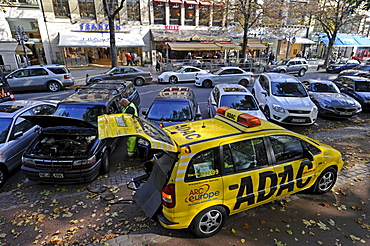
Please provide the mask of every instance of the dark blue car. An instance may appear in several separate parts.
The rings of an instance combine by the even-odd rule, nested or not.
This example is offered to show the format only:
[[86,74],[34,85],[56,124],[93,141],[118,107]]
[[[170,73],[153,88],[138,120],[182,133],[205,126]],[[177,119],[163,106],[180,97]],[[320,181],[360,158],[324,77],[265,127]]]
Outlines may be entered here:
[[340,76],[358,76],[360,75],[369,73],[370,69],[370,65],[359,65],[351,69],[347,69],[340,72],[339,75]]
[[354,76],[341,76],[334,80],[333,82],[339,87],[340,91],[352,97],[358,101],[361,105],[362,109],[369,110],[370,110],[370,79],[362,77]]
[[329,73],[338,73],[344,70],[351,69],[361,64],[360,63],[360,62],[356,60],[351,59],[349,60],[339,60],[334,63],[328,65],[326,69],[326,72]]

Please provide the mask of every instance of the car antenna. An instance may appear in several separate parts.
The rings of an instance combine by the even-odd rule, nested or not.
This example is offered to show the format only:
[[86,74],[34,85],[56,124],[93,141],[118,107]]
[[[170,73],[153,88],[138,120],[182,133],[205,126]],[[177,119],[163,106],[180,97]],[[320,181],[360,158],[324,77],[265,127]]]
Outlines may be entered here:
[[206,127],[203,121],[202,123],[202,128],[205,128]]

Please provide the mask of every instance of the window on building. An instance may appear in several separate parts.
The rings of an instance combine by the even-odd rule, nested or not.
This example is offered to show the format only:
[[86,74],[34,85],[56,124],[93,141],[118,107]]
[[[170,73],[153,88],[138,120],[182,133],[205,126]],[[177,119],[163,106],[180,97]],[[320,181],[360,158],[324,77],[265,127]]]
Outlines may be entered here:
[[185,25],[194,26],[195,24],[195,5],[191,4],[187,5],[185,5]]
[[[117,9],[119,5],[118,6],[118,1],[116,0],[107,0],[108,2],[108,8],[110,8],[110,6],[113,6],[114,10],[113,10],[112,8],[111,12],[112,14],[115,9]],[[118,12],[115,16],[115,19],[118,20],[119,20],[119,14]],[[106,13],[105,12],[106,11],[102,11],[104,12],[104,16],[107,19],[108,18]]]
[[178,4],[171,4],[169,5],[170,9],[170,25],[180,25],[181,15],[180,5]]
[[222,26],[223,15],[224,11],[224,5],[220,3],[216,4],[214,4],[213,9],[213,17],[212,26]]
[[126,1],[127,7],[127,16],[128,20],[133,21],[140,21],[140,0],[128,0]]
[[210,24],[210,5],[200,5],[199,8],[199,25],[202,26],[209,26]]
[[80,13],[81,18],[88,18],[95,19],[95,9],[94,0],[78,0],[79,7]]
[[70,15],[70,11],[69,7],[68,0],[53,0],[54,13],[56,17],[68,17]]
[[154,1],[153,3],[154,15],[154,24],[165,24],[165,3],[163,2],[158,2]]

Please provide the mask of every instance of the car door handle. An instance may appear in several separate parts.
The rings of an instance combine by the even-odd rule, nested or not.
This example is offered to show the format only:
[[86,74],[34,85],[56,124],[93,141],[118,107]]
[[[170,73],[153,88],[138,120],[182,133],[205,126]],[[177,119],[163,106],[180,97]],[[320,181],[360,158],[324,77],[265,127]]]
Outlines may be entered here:
[[235,185],[230,185],[229,188],[229,190],[233,190],[238,189],[238,184],[233,184]]

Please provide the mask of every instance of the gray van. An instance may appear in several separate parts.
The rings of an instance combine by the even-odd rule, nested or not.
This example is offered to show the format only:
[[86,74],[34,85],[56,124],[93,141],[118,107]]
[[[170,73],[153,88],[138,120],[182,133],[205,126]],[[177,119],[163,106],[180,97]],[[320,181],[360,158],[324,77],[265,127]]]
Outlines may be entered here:
[[272,65],[266,67],[267,72],[274,72],[281,73],[296,74],[302,77],[304,76],[308,69],[308,64],[305,58],[292,58],[290,59],[283,59],[277,62],[276,64]]

